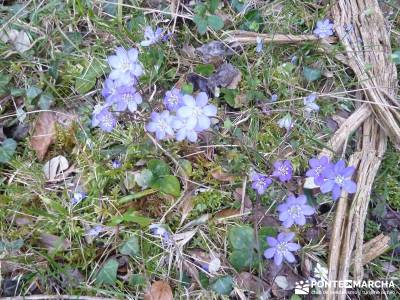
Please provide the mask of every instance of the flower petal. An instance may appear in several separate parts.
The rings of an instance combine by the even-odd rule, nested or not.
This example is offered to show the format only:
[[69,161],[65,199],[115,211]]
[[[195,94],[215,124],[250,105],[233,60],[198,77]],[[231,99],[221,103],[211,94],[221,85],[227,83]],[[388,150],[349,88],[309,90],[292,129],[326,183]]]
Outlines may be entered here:
[[277,251],[276,252],[274,256],[274,261],[275,265],[280,266],[282,263],[283,257],[281,253]]
[[302,211],[305,216],[309,216],[314,214],[315,213],[315,209],[312,207],[308,205],[302,205]]
[[268,245],[272,247],[275,247],[278,243],[277,239],[273,238],[274,237],[267,236],[266,240],[267,240]]
[[335,200],[336,202],[337,198],[338,200],[341,194],[341,189],[339,185],[335,184],[333,187],[332,192],[332,196],[333,200]]
[[196,97],[196,105],[200,107],[203,107],[207,105],[208,101],[208,97],[206,93],[204,92],[200,92]]
[[209,117],[216,116],[217,112],[217,107],[211,104],[207,105],[203,108],[203,113],[207,116]]
[[290,263],[291,263],[295,262],[295,258],[293,254],[291,252],[287,251],[285,251],[284,254],[285,259]]
[[348,193],[355,193],[357,189],[357,186],[355,182],[351,180],[345,180],[343,187]]
[[264,257],[268,259],[270,259],[275,255],[276,249],[277,248],[269,248],[265,250],[264,253]]
[[324,193],[324,194],[329,192],[332,191],[334,184],[335,186],[335,181],[333,180],[326,180],[321,186],[320,188],[322,193]]
[[287,243],[287,249],[290,251],[296,251],[300,249],[300,245],[296,243]]

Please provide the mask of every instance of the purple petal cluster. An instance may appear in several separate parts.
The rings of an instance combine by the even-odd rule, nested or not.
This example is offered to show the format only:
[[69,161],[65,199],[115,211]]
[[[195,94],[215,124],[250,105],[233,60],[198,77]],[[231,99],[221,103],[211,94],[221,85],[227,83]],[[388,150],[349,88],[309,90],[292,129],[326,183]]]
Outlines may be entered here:
[[163,40],[163,32],[162,28],[156,28],[155,32],[150,26],[148,26],[145,28],[144,35],[145,40],[143,40],[140,44],[141,46],[146,47],[157,43],[162,40]]
[[138,50],[134,48],[127,50],[121,47],[117,47],[115,55],[112,55],[107,58],[109,64],[112,70],[105,82],[102,91],[102,95],[106,102],[102,105],[96,105],[93,112],[92,119],[92,127],[98,127],[106,132],[111,132],[118,122],[113,112],[123,112],[128,111],[132,113],[136,111],[138,107],[138,105],[142,103],[142,98],[140,94],[136,89],[136,85],[139,77],[143,74],[143,70],[138,58]]
[[253,171],[250,175],[252,183],[252,188],[256,191],[258,195],[264,195],[268,187],[273,183],[271,177],[275,177],[279,179],[279,181],[284,182],[288,181],[292,178],[293,168],[291,163],[288,159],[284,161],[276,161],[274,164],[274,169],[273,174],[269,176],[264,174]]
[[251,177],[252,177],[252,188],[256,191],[258,195],[263,195],[268,187],[272,184],[272,180],[267,176],[263,174],[255,172],[254,171]]
[[198,133],[208,129],[211,125],[211,118],[216,116],[217,111],[217,107],[208,103],[209,99],[206,93],[201,92],[194,97],[191,95],[182,95],[181,91],[175,88],[166,92],[163,103],[167,109],[160,113],[152,112],[150,121],[146,126],[146,130],[155,134],[157,139],[160,140],[168,139],[173,137],[178,141],[187,140],[191,142],[196,142],[198,138]]
[[284,160],[286,161],[278,161],[274,163],[274,172],[273,170],[272,176],[279,178],[279,179],[281,182],[285,182],[289,181],[292,177],[293,169],[291,162],[288,160]]
[[351,166],[347,167],[344,160],[340,160],[335,163],[331,163],[328,157],[323,156],[320,158],[314,158],[310,159],[309,164],[311,169],[306,172],[306,176],[314,178],[314,184],[320,187],[322,193],[332,192],[332,198],[336,201],[340,197],[342,190],[343,190],[349,193],[356,193],[357,186],[355,182],[351,180],[351,178],[355,170],[355,168]]
[[311,94],[304,98],[304,102],[305,110],[307,113],[311,113],[313,111],[317,111],[318,113],[320,106],[316,103],[315,102],[317,98],[317,94],[315,93],[311,93]]
[[307,204],[307,200],[306,196],[302,195],[296,197],[292,195],[287,198],[286,202],[282,203],[283,204],[278,205],[277,209],[279,213],[279,220],[283,222],[282,225],[287,228],[291,227],[294,223],[301,226],[305,225],[306,221],[306,216],[310,216],[315,213],[315,209],[308,205]]
[[332,192],[332,196],[333,200],[338,200],[343,190],[349,193],[355,193],[357,189],[356,183],[350,179],[355,171],[355,168],[351,166],[346,168],[346,164],[344,160],[340,160],[335,164],[331,165],[331,167],[325,169],[322,174],[325,178],[323,182],[320,187],[322,193]]
[[334,29],[334,25],[329,19],[325,19],[323,20],[317,21],[316,27],[313,33],[316,36],[319,38],[325,38],[333,35],[334,34],[333,29]]
[[172,237],[170,233],[165,227],[164,225],[158,224],[151,224],[149,227],[151,234],[157,236],[161,238],[164,245],[169,245],[173,243],[173,241]]
[[281,265],[284,259],[290,263],[296,262],[294,255],[291,253],[300,249],[300,245],[292,242],[293,238],[295,237],[295,233],[290,232],[286,233],[283,232],[278,234],[276,238],[268,236],[266,239],[270,247],[264,251],[264,257],[268,259],[274,259],[274,263],[278,266]]

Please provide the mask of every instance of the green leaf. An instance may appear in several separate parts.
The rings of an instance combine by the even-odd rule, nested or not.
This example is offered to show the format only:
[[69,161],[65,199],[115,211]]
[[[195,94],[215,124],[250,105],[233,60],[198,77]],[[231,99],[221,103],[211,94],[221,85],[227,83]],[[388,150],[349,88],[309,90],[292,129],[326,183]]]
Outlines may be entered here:
[[159,177],[165,175],[169,175],[170,173],[169,165],[162,160],[157,159],[153,159],[149,161],[147,165],[149,170],[152,172],[154,176]]
[[143,275],[139,274],[132,274],[132,275],[129,280],[129,284],[133,286],[144,286],[146,283],[145,277]]
[[191,176],[191,175],[193,171],[192,166],[190,161],[185,159],[181,159],[177,162],[179,162],[179,164],[182,168],[186,174],[186,175]]
[[47,92],[45,93],[44,93],[40,96],[38,104],[40,108],[40,109],[47,110],[50,108],[54,101],[54,99],[53,95]]
[[148,169],[143,169],[139,174],[135,175],[135,180],[138,185],[143,188],[147,188],[150,185],[154,178],[153,172]]
[[42,93],[42,89],[34,85],[31,85],[26,91],[26,95],[27,99],[31,104],[31,101]]
[[160,191],[161,192],[172,195],[176,197],[177,197],[181,194],[180,183],[176,176],[170,175],[166,175],[155,180],[151,185],[151,187]]
[[103,11],[112,16],[116,16],[117,14],[118,0],[108,0],[107,3],[104,4]]
[[207,22],[210,27],[214,30],[216,31],[220,30],[224,27],[224,23],[221,17],[220,17],[216,15],[209,15],[207,18]]
[[208,1],[209,3],[209,12],[211,13],[215,13],[216,9],[217,10],[219,2],[219,0],[210,0]]
[[124,255],[136,256],[139,255],[140,251],[139,242],[137,237],[135,236],[133,236],[123,244],[120,250],[120,253]]
[[227,103],[227,104],[233,108],[239,108],[243,106],[243,103],[239,102],[237,97],[239,94],[238,90],[236,89],[221,88],[221,92],[223,93],[223,98]]
[[204,18],[198,15],[195,15],[193,19],[193,20],[197,27],[197,31],[201,34],[205,34],[206,33],[208,24],[207,19]]
[[260,249],[263,251],[269,247],[269,246],[266,240],[266,237],[269,236],[273,237],[276,236],[277,232],[276,228],[268,226],[269,227],[261,227],[259,231],[259,241]]
[[299,295],[293,294],[290,299],[291,300],[301,300],[302,299]]
[[98,273],[96,277],[96,283],[101,284],[112,285],[116,282],[116,278],[117,274],[118,264],[117,260],[113,259],[109,259],[103,266]]
[[229,257],[229,260],[235,269],[240,272],[241,271],[248,269],[252,264],[253,260],[253,251],[250,249],[242,249],[238,250],[234,250]]
[[189,84],[183,84],[182,89],[181,89],[183,94],[192,94],[194,89],[193,84],[191,83],[187,83]]
[[142,227],[147,227],[151,224],[152,220],[148,218],[141,215],[134,211],[130,211],[125,213],[121,216],[116,216],[112,218],[109,225],[113,226],[117,225],[121,223],[134,223],[138,224]]
[[224,276],[216,279],[210,286],[211,290],[215,291],[217,294],[224,295],[229,295],[231,292],[233,288],[233,280],[231,276]]
[[102,64],[99,60],[95,59],[94,59],[87,68],[83,70],[81,74],[77,78],[75,82],[75,88],[80,94],[84,94],[92,90],[96,83],[96,79],[105,73],[107,69],[105,65]]
[[247,226],[234,226],[229,232],[229,240],[232,246],[235,250],[244,250],[253,249],[254,245],[254,237],[253,230],[251,227]]
[[0,86],[1,88],[5,88],[7,86],[11,79],[11,76],[6,74],[0,73]]
[[393,52],[391,56],[391,58],[394,63],[394,64],[399,65],[400,63],[400,50],[397,50]]
[[0,163],[5,163],[9,161],[12,157],[15,151],[17,146],[17,142],[15,140],[8,138],[7,137],[2,143],[0,147]]
[[215,70],[214,65],[210,64],[199,64],[201,65],[197,65],[195,68],[196,73],[198,73],[205,76],[210,76],[214,71]]
[[65,53],[71,53],[77,50],[77,49],[82,42],[82,34],[79,32],[67,32],[66,34],[66,38],[64,38],[63,48]]
[[303,72],[303,74],[307,81],[311,82],[317,80],[321,78],[321,72],[320,70],[307,67],[304,67]]

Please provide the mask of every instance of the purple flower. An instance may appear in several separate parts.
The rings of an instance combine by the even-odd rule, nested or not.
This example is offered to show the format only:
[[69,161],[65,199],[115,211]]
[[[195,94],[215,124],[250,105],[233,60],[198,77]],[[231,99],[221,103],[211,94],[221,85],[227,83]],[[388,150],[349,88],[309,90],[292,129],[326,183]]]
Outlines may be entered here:
[[332,196],[333,200],[336,200],[340,197],[342,189],[349,193],[355,193],[357,189],[356,183],[350,179],[353,174],[355,170],[355,168],[351,166],[347,168],[344,160],[339,160],[337,163],[330,167],[325,169],[322,173],[326,180],[322,183],[320,188],[322,193],[327,193],[332,191]]
[[92,126],[95,127],[99,126],[103,131],[110,132],[112,131],[116,124],[116,120],[113,115],[109,110],[109,106],[107,104],[103,105],[96,105],[94,111],[93,110],[92,122]]
[[117,169],[121,168],[122,164],[121,161],[120,161],[117,159],[116,159],[112,161],[112,167],[113,169]]
[[276,94],[272,94],[270,100],[270,102],[276,102],[278,99],[278,95]]
[[152,133],[155,133],[156,135],[157,140],[163,140],[170,137],[173,137],[174,133],[173,129],[172,128],[172,123],[174,119],[174,118],[170,113],[170,112],[166,110],[161,113],[153,112],[151,114],[151,120],[146,126],[146,130]]
[[314,179],[314,184],[320,186],[323,184],[325,178],[324,178],[323,174],[322,174],[326,167],[327,168],[331,168],[331,162],[330,164],[329,159],[327,156],[323,156],[319,159],[315,158],[310,159],[309,162],[311,169],[306,172],[306,176],[315,178]]
[[172,239],[170,234],[168,230],[163,225],[159,224],[151,224],[149,227],[151,234],[154,235],[158,236],[162,238],[163,243],[167,245],[172,244]]
[[315,93],[311,93],[311,94],[304,98],[304,103],[306,112],[310,113],[313,111],[319,111],[319,107],[320,108],[315,102],[317,97],[317,94]]
[[86,193],[82,192],[74,192],[72,193],[71,202],[72,206],[74,206],[78,204],[87,197]]
[[263,174],[255,172],[253,172],[251,176],[252,182],[252,188],[256,191],[258,195],[263,195],[268,187],[272,184],[272,180],[270,178]]
[[281,265],[284,257],[289,263],[295,262],[295,256],[290,252],[296,251],[300,249],[300,245],[291,242],[295,235],[296,234],[291,232],[287,233],[282,233],[284,232],[278,234],[277,238],[272,237],[268,236],[266,239],[270,248],[266,249],[264,253],[265,258],[269,259],[274,258],[274,262],[277,266]]
[[208,103],[208,97],[206,93],[201,92],[194,98],[190,95],[183,95],[183,104],[177,111],[177,117],[184,119],[189,118],[196,120],[196,124],[195,129],[198,132],[208,129],[210,127],[211,123],[210,117],[216,116],[217,108],[213,105]]
[[104,83],[104,85],[102,91],[102,95],[106,100],[107,103],[112,103],[116,100],[114,98],[117,93],[117,90],[120,85],[118,82],[113,80],[109,78],[107,78]]
[[256,44],[257,42],[256,51],[258,53],[262,52],[263,48],[263,41],[260,37],[256,37]]
[[105,229],[107,228],[101,225],[96,225],[85,232],[86,235],[92,237],[92,238],[96,237],[102,232],[108,229]]
[[313,33],[319,38],[325,38],[333,35],[335,33],[333,32],[334,24],[328,19],[323,20],[317,21],[317,24],[315,29]]
[[271,176],[278,177],[281,182],[285,182],[290,180],[291,179],[293,170],[291,162],[288,160],[284,160],[286,161],[278,161],[274,163],[274,170]]
[[127,51],[122,47],[118,47],[116,50],[116,55],[109,56],[107,60],[112,69],[112,70],[109,76],[110,79],[117,81],[117,84],[124,85],[133,85],[137,83],[137,78],[143,74],[143,70],[138,60],[138,50],[134,48]]
[[184,119],[175,118],[172,123],[172,127],[176,130],[176,134],[175,137],[177,141],[181,141],[185,139],[189,140],[191,142],[196,142],[198,137],[198,133],[195,131],[196,121],[196,120],[192,118],[188,118]]
[[309,216],[314,214],[315,212],[314,208],[306,204],[307,202],[306,196],[300,195],[299,197],[291,196],[288,197],[285,203],[278,205],[277,209],[279,212],[279,220],[283,222],[283,226],[287,228],[291,227],[293,224],[297,224],[301,226],[305,225],[306,221],[305,216]]
[[137,92],[135,88],[131,86],[120,86],[117,91],[117,95],[114,96],[114,105],[115,111],[124,111],[127,109],[131,112],[133,112],[137,110],[137,104],[138,106],[141,102],[142,104],[142,99],[141,95]]
[[145,28],[144,35],[145,40],[140,43],[141,46],[145,47],[155,44],[161,40],[162,40],[163,36],[163,32],[162,28],[156,28],[155,32],[150,26],[148,26]]
[[279,127],[281,128],[285,128],[288,131],[292,128],[294,124],[292,118],[290,114],[289,113],[287,114],[277,122]]
[[171,89],[171,90],[166,92],[163,102],[166,108],[170,111],[175,111],[182,106],[183,102],[183,95],[179,89],[175,88]]

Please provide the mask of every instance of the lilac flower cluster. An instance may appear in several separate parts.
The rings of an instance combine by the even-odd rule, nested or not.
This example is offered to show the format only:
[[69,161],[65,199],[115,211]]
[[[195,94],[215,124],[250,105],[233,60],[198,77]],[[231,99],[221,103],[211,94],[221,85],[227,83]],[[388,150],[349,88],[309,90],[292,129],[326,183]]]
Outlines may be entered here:
[[311,169],[307,171],[306,175],[314,179],[314,184],[320,187],[322,193],[332,192],[332,197],[334,201],[338,200],[343,190],[349,193],[355,193],[357,189],[357,186],[355,182],[351,180],[351,178],[355,170],[355,168],[351,166],[346,166],[345,160],[340,160],[335,163],[330,162],[328,157],[324,156],[320,158],[314,158],[310,159],[309,164]]
[[157,140],[162,140],[172,138],[174,138],[179,141],[187,140],[191,142],[196,142],[198,138],[198,133],[208,129],[211,125],[211,118],[216,116],[217,112],[217,107],[208,103],[209,100],[207,94],[203,92],[198,93],[195,97],[187,94],[183,95],[179,89],[174,88],[171,90],[166,92],[163,102],[166,109],[162,113],[152,112],[150,120],[146,127],[147,131],[155,134]]
[[102,91],[102,95],[105,100],[104,104],[100,104],[95,106],[92,117],[92,127],[99,127],[104,131],[111,132],[116,125],[117,120],[113,112],[123,112],[128,110],[131,113],[137,110],[138,105],[142,103],[142,97],[136,89],[136,85],[140,76],[143,74],[143,69],[138,59],[139,51],[134,48],[127,50],[121,46],[116,49],[116,54],[108,57],[107,60],[111,68],[109,76],[105,81]]
[[271,177],[277,178],[281,182],[287,182],[292,178],[293,168],[291,163],[288,159],[284,161],[276,161],[274,164],[274,169],[273,174],[269,176],[264,174],[253,171],[251,175],[252,187],[257,193],[259,195],[265,194],[266,190],[272,183]]
[[[286,228],[290,228],[294,224],[302,226],[306,224],[306,216],[310,216],[315,213],[315,209],[307,204],[307,198],[303,194],[297,197],[290,195],[283,204],[278,205],[277,209],[279,213],[279,220],[282,221],[282,225]],[[301,249],[299,245],[290,241],[296,236],[293,232],[285,233],[283,232],[278,234],[277,239],[270,236],[267,237],[269,248],[265,250],[264,254],[265,258],[269,259],[273,258],[276,265],[279,266],[284,259],[291,263],[295,262],[295,257],[291,252]]]

